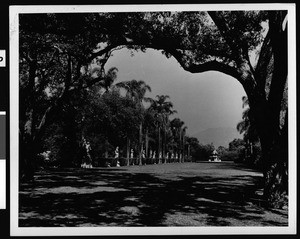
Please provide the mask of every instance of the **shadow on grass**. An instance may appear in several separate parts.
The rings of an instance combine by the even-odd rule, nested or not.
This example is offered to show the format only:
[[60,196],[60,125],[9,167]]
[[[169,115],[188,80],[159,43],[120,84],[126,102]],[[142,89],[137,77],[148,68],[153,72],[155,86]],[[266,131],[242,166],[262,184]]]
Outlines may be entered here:
[[[106,168],[86,170],[82,169],[54,170],[39,173],[35,178],[35,182],[21,185],[19,197],[20,212],[19,217],[19,226],[23,227],[32,226],[38,227],[75,226],[186,226],[190,225],[219,226],[249,225],[253,225],[268,226],[287,226],[287,214],[270,212],[273,216],[280,217],[280,220],[265,217],[265,210],[254,203],[262,199],[255,192],[257,188],[257,183],[261,180],[261,176],[249,175],[206,175],[174,175],[174,179],[160,177],[150,173],[132,173],[129,168],[124,168]],[[193,218],[192,222],[179,220],[184,217]],[[174,220],[169,220],[173,215]]]

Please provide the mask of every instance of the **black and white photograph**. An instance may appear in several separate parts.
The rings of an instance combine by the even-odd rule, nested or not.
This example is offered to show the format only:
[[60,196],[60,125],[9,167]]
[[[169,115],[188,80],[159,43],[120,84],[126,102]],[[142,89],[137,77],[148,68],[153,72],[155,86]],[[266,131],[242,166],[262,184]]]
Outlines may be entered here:
[[179,235],[244,234],[296,234],[296,33],[295,4],[193,4],[154,5],[54,5],[10,6],[10,185],[10,231],[13,236],[104,235]]

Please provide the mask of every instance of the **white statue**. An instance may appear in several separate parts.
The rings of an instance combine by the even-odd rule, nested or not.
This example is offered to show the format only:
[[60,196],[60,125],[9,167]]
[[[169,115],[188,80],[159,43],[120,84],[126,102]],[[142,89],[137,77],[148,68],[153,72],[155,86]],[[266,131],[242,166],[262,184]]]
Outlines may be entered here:
[[115,158],[119,158],[119,147],[117,146],[115,150]]
[[[117,146],[115,150],[115,158],[119,158],[119,147]],[[118,167],[120,167],[120,163],[118,159],[116,165]]]
[[83,162],[85,163],[81,164],[81,167],[84,168],[92,168],[92,159],[90,153],[91,147],[89,142],[82,136],[82,138],[83,144],[86,150],[86,152],[88,159],[89,163]]
[[156,152],[154,150],[153,155],[152,159],[153,158],[154,160],[156,157]]
[[130,157],[132,160],[134,152],[132,148],[131,150]]

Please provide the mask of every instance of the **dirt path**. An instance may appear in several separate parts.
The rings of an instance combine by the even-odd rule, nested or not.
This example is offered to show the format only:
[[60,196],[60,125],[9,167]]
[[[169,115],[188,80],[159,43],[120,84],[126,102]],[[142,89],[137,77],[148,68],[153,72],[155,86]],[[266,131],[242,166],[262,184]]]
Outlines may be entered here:
[[267,210],[260,206],[261,201],[260,190],[256,185],[262,178],[263,174],[230,162],[220,163],[193,163],[120,167],[122,168],[110,168],[54,170],[44,171],[37,174],[34,183],[21,185],[20,198],[19,226],[23,227],[32,226],[36,227],[77,226],[288,226],[287,210]]

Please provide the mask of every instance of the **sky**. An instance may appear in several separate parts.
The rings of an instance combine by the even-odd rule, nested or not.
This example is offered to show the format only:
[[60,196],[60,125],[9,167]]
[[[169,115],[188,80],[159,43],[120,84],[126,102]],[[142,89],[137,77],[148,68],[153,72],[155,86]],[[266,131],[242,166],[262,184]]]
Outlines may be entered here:
[[106,64],[106,69],[113,67],[118,67],[118,76],[115,83],[122,81],[127,81],[132,79],[145,81],[151,87],[152,91],[145,96],[154,98],[157,95],[169,95],[170,99],[178,113],[174,115],[184,121],[187,128],[187,134],[191,136],[196,133],[211,128],[228,127],[235,128],[237,123],[241,120],[242,114],[242,96],[246,95],[240,83],[235,79],[220,72],[212,71],[201,73],[190,73],[184,70],[173,57],[168,59],[157,50],[147,49],[146,53],[136,51],[132,57],[128,49],[122,49],[115,51]]

